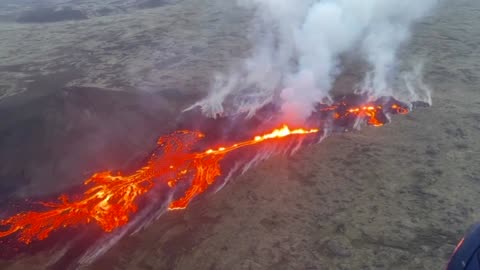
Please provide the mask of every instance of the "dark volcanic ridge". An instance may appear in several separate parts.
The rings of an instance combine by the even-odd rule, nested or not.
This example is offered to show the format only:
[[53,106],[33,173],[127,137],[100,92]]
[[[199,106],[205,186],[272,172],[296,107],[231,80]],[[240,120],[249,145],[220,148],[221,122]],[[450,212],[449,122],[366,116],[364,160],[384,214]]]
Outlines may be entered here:
[[5,0],[0,3],[0,21],[23,23],[30,23],[34,24],[75,21],[84,20],[95,17],[129,13],[134,10],[157,8],[177,3],[179,2],[175,0],[149,0],[105,1],[98,2],[92,1],[93,2],[84,1],[80,2],[73,0],[62,0],[58,1],[46,0],[42,1],[20,0]]
[[20,23],[46,23],[66,21],[79,20],[83,20],[88,19],[87,15],[83,12],[79,10],[76,10],[70,7],[59,8],[61,9],[50,7],[52,8],[42,7],[33,10],[27,11],[19,15],[16,21]]

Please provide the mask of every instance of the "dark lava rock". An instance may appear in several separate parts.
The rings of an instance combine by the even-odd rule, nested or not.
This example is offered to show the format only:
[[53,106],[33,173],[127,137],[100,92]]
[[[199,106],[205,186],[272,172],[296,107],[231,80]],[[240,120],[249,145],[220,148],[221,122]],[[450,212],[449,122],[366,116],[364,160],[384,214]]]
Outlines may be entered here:
[[14,193],[22,197],[49,194],[79,184],[94,171],[111,169],[115,170],[128,169],[130,165],[136,166],[142,160],[134,160],[145,158],[155,145],[158,136],[173,131],[175,122],[173,110],[165,99],[157,95],[129,93],[89,87],[69,87],[61,90],[38,95],[39,89],[0,100],[0,115],[5,116],[0,123],[0,185],[0,204]]
[[346,239],[340,238],[338,239],[332,239],[328,240],[325,244],[326,249],[331,253],[331,255],[339,257],[350,257],[351,255],[351,245],[349,241]]
[[47,23],[64,21],[79,20],[83,20],[89,18],[81,11],[72,9],[68,7],[60,9],[54,8],[47,8],[41,7],[43,8],[38,8],[24,13],[19,16],[16,21],[20,23]]
[[160,7],[166,5],[171,4],[171,1],[167,0],[143,0],[145,1],[141,1],[138,5],[139,8],[151,8]]

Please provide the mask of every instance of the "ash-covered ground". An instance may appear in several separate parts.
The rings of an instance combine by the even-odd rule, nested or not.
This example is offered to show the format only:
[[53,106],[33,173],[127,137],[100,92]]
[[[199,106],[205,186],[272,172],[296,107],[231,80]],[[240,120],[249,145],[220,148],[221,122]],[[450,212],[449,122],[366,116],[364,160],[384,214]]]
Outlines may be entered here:
[[[468,226],[480,218],[477,199],[480,191],[480,91],[478,87],[480,80],[480,2],[473,0],[450,0],[440,4],[433,14],[415,26],[412,40],[400,54],[405,62],[423,59],[425,80],[433,90],[433,106],[393,118],[393,123],[381,128],[369,128],[328,138],[322,143],[300,151],[292,157],[274,157],[230,182],[223,190],[196,200],[186,211],[168,213],[144,230],[121,241],[93,264],[82,268],[91,269],[443,269],[456,243]],[[250,12],[235,6],[234,2],[217,0],[145,1],[19,1],[7,0],[0,4],[0,189],[2,213],[8,210],[8,201],[18,198],[55,194],[79,184],[94,171],[123,168],[137,164],[148,154],[159,135],[172,131],[179,112],[204,94],[214,73],[225,70],[248,53],[251,47],[248,38]],[[1,260],[1,269],[44,269],[51,266],[63,245],[58,244],[48,249]],[[336,83],[340,92],[356,74],[352,67]]]

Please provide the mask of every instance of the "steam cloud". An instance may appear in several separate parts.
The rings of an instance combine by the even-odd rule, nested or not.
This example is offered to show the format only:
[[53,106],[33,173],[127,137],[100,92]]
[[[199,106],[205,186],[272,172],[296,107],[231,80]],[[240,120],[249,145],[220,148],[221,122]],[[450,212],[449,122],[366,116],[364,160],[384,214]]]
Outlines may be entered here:
[[[347,55],[354,55],[365,63],[368,68],[358,72],[363,72],[363,80],[351,91],[368,92],[372,97],[393,96],[404,101],[421,100],[430,102],[430,96],[421,79],[421,70],[417,67],[410,74],[395,74],[398,70],[397,51],[409,38],[411,25],[424,16],[434,7],[438,0],[309,0],[239,0],[239,4],[255,11],[256,38],[254,50],[251,56],[227,74],[218,74],[207,97],[195,104],[191,108],[199,106],[206,115],[214,117],[219,115],[245,112],[251,116],[261,107],[268,103],[281,101],[282,111],[288,119],[305,119],[312,111],[316,103],[329,101],[333,84],[343,68],[342,60]],[[404,80],[403,86],[397,85],[400,79]]]

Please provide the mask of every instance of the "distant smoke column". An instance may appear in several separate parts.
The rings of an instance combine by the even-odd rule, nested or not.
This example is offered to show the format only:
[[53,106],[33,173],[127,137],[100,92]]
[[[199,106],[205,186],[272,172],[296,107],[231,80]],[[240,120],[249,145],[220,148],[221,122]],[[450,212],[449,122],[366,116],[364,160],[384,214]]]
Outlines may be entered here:
[[282,108],[285,115],[292,120],[305,119],[310,113],[316,103],[328,100],[332,84],[342,69],[340,58],[345,53],[355,53],[366,61],[370,66],[362,86],[362,91],[368,91],[375,96],[395,94],[391,84],[391,76],[395,67],[398,48],[408,39],[411,25],[426,14],[438,0],[361,0],[323,0],[318,1],[308,0],[239,0],[240,4],[255,10],[257,31],[254,52],[240,67],[233,68],[231,72],[225,75],[218,75],[208,97],[193,106],[199,105],[207,115],[226,113],[246,112],[253,114],[260,107],[273,100],[275,95],[279,95],[283,101]]

